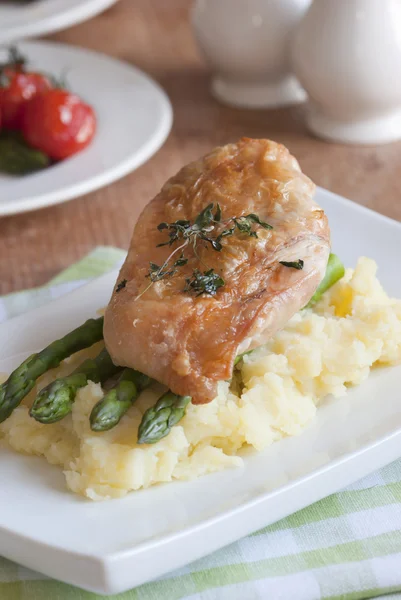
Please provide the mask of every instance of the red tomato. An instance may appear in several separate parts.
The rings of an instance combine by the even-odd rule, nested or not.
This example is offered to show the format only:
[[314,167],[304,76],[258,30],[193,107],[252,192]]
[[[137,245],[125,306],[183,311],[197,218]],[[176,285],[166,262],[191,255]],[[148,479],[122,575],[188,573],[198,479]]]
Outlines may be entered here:
[[43,75],[36,73],[10,72],[9,73],[9,83],[2,90],[1,100],[2,110],[2,120],[4,128],[13,129],[19,129],[21,125],[22,114],[25,106],[29,100],[33,98],[36,94],[51,89],[50,81]]
[[61,89],[54,89],[36,96],[27,104],[23,117],[22,131],[27,143],[45,153],[55,160],[62,160],[82,150],[91,142],[96,130],[96,117],[92,108],[86,104],[76,95]]

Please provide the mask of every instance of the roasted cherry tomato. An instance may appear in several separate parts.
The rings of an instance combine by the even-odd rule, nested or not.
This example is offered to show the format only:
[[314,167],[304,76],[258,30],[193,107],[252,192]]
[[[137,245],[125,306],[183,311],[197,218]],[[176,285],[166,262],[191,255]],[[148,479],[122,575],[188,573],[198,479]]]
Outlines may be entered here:
[[2,117],[3,127],[9,129],[19,129],[21,125],[22,114],[27,103],[30,100],[37,94],[49,90],[51,87],[50,81],[44,76],[38,73],[27,73],[15,71],[9,71],[7,78],[8,80],[2,90],[1,99]]
[[26,106],[23,117],[22,132],[27,143],[48,155],[55,160],[61,160],[70,156],[85,148],[91,141],[95,133],[96,127],[96,118],[93,109],[82,101],[78,96],[61,89],[52,89],[49,91],[35,96]]

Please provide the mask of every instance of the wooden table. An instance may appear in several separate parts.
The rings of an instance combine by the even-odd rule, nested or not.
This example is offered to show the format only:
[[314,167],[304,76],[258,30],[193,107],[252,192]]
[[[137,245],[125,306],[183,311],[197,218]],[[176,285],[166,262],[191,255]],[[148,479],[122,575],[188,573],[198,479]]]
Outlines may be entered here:
[[299,160],[304,171],[318,184],[401,221],[401,143],[372,147],[350,147],[338,144],[327,144],[308,135],[302,120],[302,108],[265,111],[235,110],[220,105],[209,95],[208,74],[198,54],[188,21],[189,0],[121,0],[112,8],[95,19],[49,38],[104,52],[135,64],[158,80],[168,93],[174,107],[174,123],[172,131],[163,148],[145,165],[117,183],[79,199],[54,207],[0,220],[0,294],[43,284],[58,272],[82,257],[97,245],[114,245],[127,248],[134,223],[141,209],[158,190],[165,180],[182,165],[216,145],[234,141],[241,136],[268,137],[284,143]]

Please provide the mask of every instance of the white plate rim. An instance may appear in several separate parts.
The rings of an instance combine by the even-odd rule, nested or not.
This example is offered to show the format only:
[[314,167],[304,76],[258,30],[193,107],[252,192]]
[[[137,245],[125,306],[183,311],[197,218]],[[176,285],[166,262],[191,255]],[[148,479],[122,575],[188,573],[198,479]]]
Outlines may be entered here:
[[67,9],[67,0],[66,5],[66,10],[59,14],[54,13],[36,21],[17,26],[5,31],[0,31],[0,45],[11,44],[26,38],[54,33],[83,22],[93,17],[114,5],[119,0],[84,0],[80,5],[76,5],[70,10]]

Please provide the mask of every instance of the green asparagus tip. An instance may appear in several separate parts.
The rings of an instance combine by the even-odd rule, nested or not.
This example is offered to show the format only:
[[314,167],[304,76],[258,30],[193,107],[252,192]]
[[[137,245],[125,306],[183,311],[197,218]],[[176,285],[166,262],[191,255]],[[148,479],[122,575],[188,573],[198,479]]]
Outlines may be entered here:
[[[115,414],[110,415],[110,411],[105,408],[103,402],[104,398],[94,406],[90,415],[90,426],[92,431],[99,432],[106,431],[112,429],[116,425],[117,425],[120,419],[119,414],[116,418]],[[107,394],[108,400],[112,399],[112,402],[117,402],[115,390],[112,390]]]
[[40,392],[35,400],[30,412],[30,416],[36,420],[44,424],[49,424],[54,423],[62,419],[71,412],[76,393],[76,389],[66,384],[62,378],[53,382],[42,390]]
[[116,426],[127,411],[132,405],[134,401],[139,395],[137,388],[133,382],[124,381],[120,383],[119,388],[110,390],[94,407],[90,416],[90,421],[91,429],[96,432],[106,431],[111,429]]
[[151,384],[151,379],[147,376],[133,369],[125,368],[122,371],[118,379],[109,391],[93,408],[90,417],[90,421],[91,429],[97,432],[106,431],[117,425],[121,419],[138,398],[140,393]]
[[169,391],[162,395],[155,405],[147,410],[144,414],[138,430],[138,444],[152,444],[157,442],[169,434],[173,426],[179,422],[185,415],[187,405],[191,402],[191,396],[180,396]]

